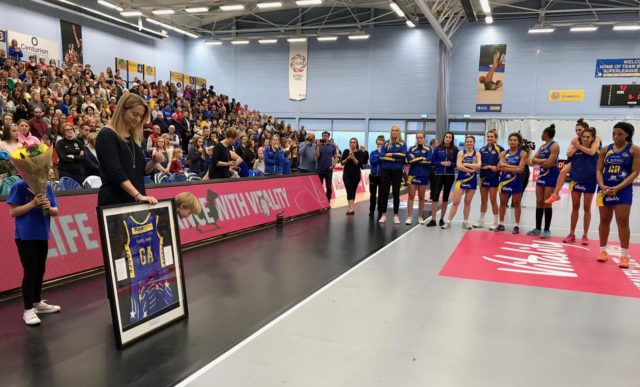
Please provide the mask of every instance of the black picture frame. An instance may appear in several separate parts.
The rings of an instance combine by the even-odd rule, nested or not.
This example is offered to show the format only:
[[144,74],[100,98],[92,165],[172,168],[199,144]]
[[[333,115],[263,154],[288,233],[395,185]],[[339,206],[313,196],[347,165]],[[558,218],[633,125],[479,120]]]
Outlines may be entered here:
[[188,307],[183,267],[180,249],[179,226],[174,200],[166,199],[153,206],[145,203],[135,203],[98,207],[97,211],[106,278],[107,290],[111,311],[115,340],[118,349],[123,349],[172,323],[188,318]]

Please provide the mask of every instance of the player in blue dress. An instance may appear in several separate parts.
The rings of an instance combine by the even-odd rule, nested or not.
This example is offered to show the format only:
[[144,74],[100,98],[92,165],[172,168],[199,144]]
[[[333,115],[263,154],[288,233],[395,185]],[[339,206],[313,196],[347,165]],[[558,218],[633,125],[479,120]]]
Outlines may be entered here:
[[575,231],[579,216],[581,198],[584,194],[584,198],[583,209],[584,207],[582,245],[589,245],[588,234],[591,218],[591,207],[593,196],[596,190],[596,171],[598,156],[597,152],[590,155],[591,146],[597,139],[595,128],[587,128],[581,130],[580,148],[571,154],[571,160],[567,165],[570,171],[571,181],[569,188],[571,192],[572,206],[569,235],[562,241],[566,243],[575,243]]
[[471,205],[477,186],[477,172],[481,167],[481,159],[479,153],[475,151],[475,138],[472,136],[467,136],[465,140],[465,149],[458,152],[456,165],[458,172],[457,179],[455,184],[454,201],[447,222],[441,227],[445,229],[449,228],[458,208],[463,195],[465,195],[463,214],[464,215],[463,226],[464,229],[470,229],[471,227],[468,222]]
[[511,133],[508,139],[509,149],[502,153],[499,164],[500,172],[499,184],[498,189],[500,196],[499,223],[495,231],[505,231],[504,222],[507,204],[511,197],[515,215],[515,224],[513,230],[513,234],[519,234],[519,225],[521,214],[521,199],[523,190],[522,177],[527,161],[527,153],[522,150],[523,139],[520,133]]
[[589,128],[589,124],[581,118],[577,122],[575,128],[576,137],[572,140],[566,153],[567,157],[567,161],[563,167],[559,174],[554,192],[544,201],[547,203],[551,203],[560,200],[560,192],[565,182],[567,176],[571,170],[571,159],[574,153],[580,150],[590,155],[597,155],[601,147],[601,139],[597,135],[591,146],[586,147],[581,143],[582,139],[582,134],[584,130]]
[[499,217],[498,215],[499,207],[497,199],[497,188],[499,184],[499,176],[500,174],[498,166],[501,154],[504,150],[501,146],[497,144],[497,131],[491,128],[487,133],[486,137],[487,143],[486,147],[481,148],[479,152],[481,156],[482,165],[480,171],[480,190],[481,200],[480,219],[472,226],[475,228],[482,228],[484,225],[484,220],[488,205],[490,199],[492,212],[494,217],[493,224],[489,229],[493,230],[497,227]]
[[[539,236],[543,239],[551,238],[550,227],[552,216],[552,210],[551,205],[544,202],[552,193],[556,185],[559,173],[557,162],[560,149],[559,144],[553,141],[556,132],[554,123],[552,125],[544,129],[541,138],[544,142],[531,161],[531,164],[540,166],[540,170],[536,185],[536,227],[527,234],[531,236]],[[542,231],[542,224],[543,216],[545,221],[544,228]]]
[[146,220],[139,222],[130,216],[123,221],[127,238],[125,246],[129,276],[131,283],[131,305],[129,323],[136,322],[154,314],[170,305],[174,302],[171,288],[168,280],[169,274],[165,263],[163,238],[158,231],[158,215],[149,213]]
[[418,198],[419,202],[418,207],[418,218],[419,224],[424,224],[424,209],[426,188],[429,183],[429,178],[431,163],[431,155],[432,151],[430,147],[425,145],[425,136],[424,132],[420,132],[415,135],[417,143],[414,147],[410,148],[407,154],[407,160],[410,166],[408,177],[408,182],[409,186],[407,204],[407,218],[405,222],[406,225],[411,225],[414,200],[416,191],[418,191]]
[[632,202],[633,183],[640,173],[640,147],[631,143],[634,132],[634,128],[630,123],[620,122],[613,127],[613,143],[601,150],[598,160],[596,175],[599,190],[597,200],[600,212],[599,236],[600,240],[600,252],[597,259],[600,263],[608,260],[607,246],[610,230],[610,224],[614,214],[616,219],[621,249],[619,267],[624,268],[629,268],[629,242],[630,236],[629,219]]

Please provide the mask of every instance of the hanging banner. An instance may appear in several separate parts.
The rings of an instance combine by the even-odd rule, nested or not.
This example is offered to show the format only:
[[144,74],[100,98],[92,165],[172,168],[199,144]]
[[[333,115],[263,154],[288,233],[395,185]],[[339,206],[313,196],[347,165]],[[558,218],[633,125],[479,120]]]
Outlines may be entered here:
[[155,66],[145,65],[144,68],[144,78],[146,79],[153,78],[155,81],[156,74],[156,70]]
[[128,70],[129,74],[135,77],[139,75],[142,75],[144,71],[144,65],[140,63],[133,61],[129,60],[128,63]]
[[80,25],[62,20],[60,20],[62,45],[64,52],[64,62],[72,64],[83,64],[82,32],[82,28]]
[[196,85],[199,87],[206,87],[206,79],[204,78],[197,77],[196,80]]
[[507,44],[492,44],[490,45],[483,45],[480,47],[479,70],[476,86],[477,93],[476,106],[476,112],[501,112],[504,95],[504,84],[505,64]]
[[61,52],[59,44],[55,41],[35,36],[20,33],[13,31],[8,31],[7,41],[10,43],[14,38],[17,42],[23,53],[23,61],[28,61],[29,56],[35,55],[38,58],[44,57],[47,63],[49,59],[53,59],[57,61],[61,61]]
[[584,89],[577,89],[575,90],[550,90],[548,98],[550,102],[583,102],[585,94]]
[[640,58],[630,58],[626,59],[597,59],[596,64],[595,77],[640,77]]
[[127,60],[125,59],[119,58],[115,58],[116,66],[116,70],[125,71],[127,71]]
[[307,89],[307,70],[308,66],[307,47],[307,42],[290,42],[289,69],[289,98],[297,101],[306,99]]
[[177,85],[178,83],[182,84],[184,81],[184,74],[177,72],[170,71],[170,82],[172,82]]

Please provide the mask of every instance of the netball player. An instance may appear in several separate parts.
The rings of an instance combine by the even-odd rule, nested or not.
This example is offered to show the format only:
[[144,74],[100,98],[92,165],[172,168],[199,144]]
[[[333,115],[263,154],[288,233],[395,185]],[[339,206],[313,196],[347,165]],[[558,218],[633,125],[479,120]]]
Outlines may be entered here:
[[499,223],[495,231],[505,231],[504,220],[507,206],[510,196],[515,214],[515,223],[512,234],[520,234],[519,225],[521,214],[521,199],[524,188],[522,181],[522,175],[525,169],[527,161],[527,153],[521,149],[523,140],[519,133],[513,133],[509,135],[508,141],[509,149],[501,154],[499,163],[500,173],[498,189],[500,196]]
[[429,175],[431,164],[431,148],[425,145],[425,135],[422,131],[416,134],[417,144],[409,150],[407,157],[410,167],[408,177],[408,183],[407,218],[405,222],[406,225],[411,225],[414,200],[416,191],[418,191],[418,201],[419,199],[418,210],[419,213],[418,218],[419,224],[424,224],[424,209],[426,188],[429,183]]
[[589,245],[588,234],[591,218],[591,203],[597,186],[596,177],[596,170],[598,157],[598,153],[590,154],[582,150],[582,148],[590,150],[592,145],[596,140],[596,132],[594,128],[581,129],[581,147],[571,155],[571,162],[567,164],[572,181],[570,185],[572,204],[572,209],[570,221],[570,232],[563,242],[568,243],[574,243],[576,239],[575,236],[575,229],[578,221],[581,197],[584,195],[584,203],[583,230],[582,245]]
[[[540,172],[536,184],[536,227],[527,234],[531,236],[539,236],[543,239],[551,238],[550,227],[552,216],[552,209],[550,204],[545,203],[546,198],[552,193],[556,185],[559,173],[557,162],[560,149],[559,144],[554,141],[555,133],[555,125],[553,124],[549,127],[544,129],[541,138],[544,143],[539,149],[531,161],[532,165],[540,165]],[[542,230],[542,224],[543,216],[545,221],[544,230]]]
[[560,200],[560,192],[570,171],[571,167],[569,164],[574,153],[580,150],[590,155],[597,155],[601,146],[601,140],[597,135],[593,142],[592,142],[590,147],[585,147],[581,142],[583,129],[584,130],[590,127],[589,126],[581,117],[577,122],[575,128],[576,137],[571,142],[566,154],[568,159],[567,163],[561,170],[553,193],[544,203],[550,204],[556,201]]
[[481,158],[480,181],[481,207],[479,221],[472,226],[475,228],[480,228],[484,226],[484,220],[488,205],[488,201],[491,200],[491,207],[494,219],[491,230],[495,230],[498,224],[498,214],[497,189],[499,182],[499,171],[498,164],[500,160],[500,156],[504,149],[500,146],[496,144],[497,138],[497,133],[495,129],[490,129],[487,133],[486,137],[487,145],[479,150]]
[[600,212],[599,236],[600,240],[600,252],[597,258],[598,262],[606,262],[609,257],[606,249],[610,231],[610,223],[615,214],[621,248],[619,267],[624,268],[629,268],[629,255],[628,251],[630,235],[629,220],[633,190],[633,183],[640,173],[640,147],[632,144],[632,137],[634,133],[634,128],[630,123],[620,122],[613,127],[613,143],[602,149],[599,155],[596,173],[597,182],[599,187],[597,200]]
[[475,150],[475,138],[472,136],[467,136],[465,140],[465,149],[458,152],[456,166],[458,171],[457,180],[455,185],[456,189],[454,193],[454,202],[449,215],[448,221],[441,227],[445,229],[449,228],[458,208],[463,195],[465,196],[463,214],[464,218],[463,223],[463,229],[470,229],[471,227],[468,222],[468,219],[474,194],[477,188],[477,180],[476,173],[481,167],[481,159],[479,155]]
[[400,129],[397,125],[393,125],[390,132],[390,138],[384,145],[380,153],[381,166],[382,170],[381,185],[381,199],[380,206],[381,216],[378,223],[386,223],[386,216],[389,193],[390,189],[393,188],[393,210],[394,215],[393,220],[394,224],[399,224],[400,220],[398,216],[399,211],[400,189],[403,173],[403,164],[406,157],[407,147],[401,138]]
[[454,144],[454,134],[451,132],[446,132],[440,145],[436,148],[432,150],[432,157],[431,161],[434,168],[435,175],[431,176],[434,182],[431,192],[432,205],[431,208],[431,221],[425,226],[430,227],[436,226],[436,215],[440,193],[443,192],[443,201],[441,209],[441,215],[439,225],[444,226],[444,217],[446,213],[450,192],[455,179],[455,165],[458,149]]

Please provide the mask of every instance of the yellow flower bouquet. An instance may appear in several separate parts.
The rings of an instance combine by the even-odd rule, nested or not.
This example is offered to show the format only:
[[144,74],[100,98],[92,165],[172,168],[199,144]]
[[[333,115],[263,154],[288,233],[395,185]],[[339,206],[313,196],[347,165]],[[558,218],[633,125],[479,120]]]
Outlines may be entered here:
[[[49,171],[51,166],[52,154],[52,149],[43,143],[35,145],[21,147],[11,153],[10,157],[20,176],[27,184],[32,192],[36,195],[41,194],[45,194],[47,185],[49,180]],[[47,216],[49,210],[42,210]]]

